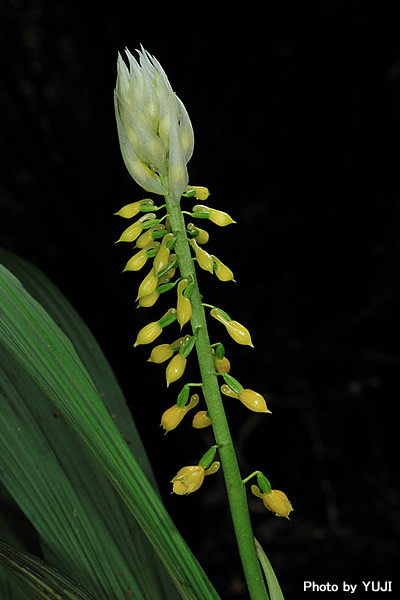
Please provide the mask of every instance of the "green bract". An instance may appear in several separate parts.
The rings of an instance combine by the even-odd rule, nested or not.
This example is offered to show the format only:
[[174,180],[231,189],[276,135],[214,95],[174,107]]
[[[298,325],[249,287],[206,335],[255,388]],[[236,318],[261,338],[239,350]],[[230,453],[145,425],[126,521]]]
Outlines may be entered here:
[[166,75],[158,61],[142,48],[139,52],[139,64],[126,48],[129,69],[119,54],[117,64],[117,80],[114,94],[116,119],[121,150],[126,167],[135,181],[146,190],[158,194],[164,195],[171,192],[179,198],[184,192],[188,183],[187,164],[192,155],[194,143],[193,129],[188,114],[183,104],[173,91]]

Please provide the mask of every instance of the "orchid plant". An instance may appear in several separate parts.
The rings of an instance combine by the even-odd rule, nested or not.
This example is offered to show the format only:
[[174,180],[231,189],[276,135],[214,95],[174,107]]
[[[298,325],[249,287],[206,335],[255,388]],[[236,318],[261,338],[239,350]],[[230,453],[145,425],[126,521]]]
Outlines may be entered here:
[[[231,367],[222,342],[210,343],[205,310],[224,326],[228,334],[236,343],[253,347],[250,334],[246,327],[234,320],[221,308],[204,302],[196,275],[196,268],[203,269],[223,282],[235,281],[232,270],[204,247],[209,241],[209,233],[198,225],[210,221],[221,228],[236,222],[228,213],[204,204],[210,195],[206,187],[189,185],[187,164],[193,154],[194,134],[188,114],[182,102],[174,92],[160,63],[142,48],[139,52],[139,63],[127,49],[128,68],[120,54],[117,65],[118,74],[115,92],[115,109],[121,152],[128,171],[137,184],[147,191],[163,197],[162,203],[147,198],[125,206],[115,214],[128,219],[144,214],[124,230],[118,242],[134,243],[138,250],[128,261],[124,270],[136,271],[152,260],[151,268],[139,286],[137,298],[139,307],[153,307],[162,293],[170,295],[176,287],[177,297],[170,309],[157,321],[153,321],[139,331],[135,345],[152,343],[176,320],[181,329],[188,324],[192,331],[168,343],[164,343],[153,348],[149,360],[156,363],[168,362],[166,369],[167,386],[183,377],[189,356],[195,348],[202,382],[185,383],[178,394],[176,404],[164,412],[160,421],[166,431],[175,429],[187,413],[199,403],[199,394],[190,395],[190,388],[196,384],[204,397],[206,409],[196,413],[192,422],[194,429],[212,426],[216,443],[202,457],[197,465],[184,466],[172,479],[174,494],[189,494],[199,489],[206,475],[217,472],[221,462],[229,503],[241,558],[251,599],[267,597],[258,559],[248,511],[245,483],[255,475],[259,484],[251,487],[253,494],[262,499],[266,508],[280,516],[288,517],[293,507],[284,492],[272,489],[266,477],[259,471],[242,479],[222,400],[221,394],[238,399],[247,409],[259,413],[270,413],[263,396],[254,390],[245,388],[230,373]],[[198,201],[188,210],[180,206],[193,200]],[[213,461],[217,451],[220,461]]]
[[[185,600],[218,600],[220,596],[174,524],[163,503],[149,460],[137,431],[125,397],[101,348],[74,308],[44,274],[27,261],[0,248],[0,597],[15,600],[38,598],[78,600],[172,600],[178,596]],[[181,496],[204,492],[223,472],[227,497],[249,594],[251,600],[283,600],[282,591],[264,550],[254,536],[248,508],[246,484],[255,481],[249,488],[270,512],[288,519],[293,507],[283,491],[273,489],[261,469],[242,477],[223,402],[224,395],[240,403],[242,408],[272,419],[265,398],[257,391],[244,386],[231,374],[231,363],[225,351],[226,336],[241,346],[254,347],[249,330],[199,290],[198,268],[226,284],[234,280],[233,271],[208,250],[207,223],[226,228],[235,222],[228,213],[210,206],[208,188],[189,184],[187,165],[195,148],[193,130],[187,111],[170,84],[159,62],[141,47],[137,61],[129,51],[117,60],[117,81],[114,96],[117,127],[122,157],[132,178],[146,193],[146,197],[121,207],[115,214],[128,222],[117,242],[130,249],[124,272],[148,271],[138,286],[137,305],[154,316],[136,333],[135,348],[152,346],[147,359],[157,369],[164,363],[166,386],[177,392],[174,405],[159,407],[162,430],[179,435],[179,427],[190,411],[193,429],[212,428],[214,441],[209,448],[200,448],[195,464],[182,464],[177,473],[169,473],[172,493]],[[209,318],[221,323],[221,340],[209,340]],[[186,381],[187,363],[198,360],[199,381]],[[170,308],[158,310],[161,295]]]

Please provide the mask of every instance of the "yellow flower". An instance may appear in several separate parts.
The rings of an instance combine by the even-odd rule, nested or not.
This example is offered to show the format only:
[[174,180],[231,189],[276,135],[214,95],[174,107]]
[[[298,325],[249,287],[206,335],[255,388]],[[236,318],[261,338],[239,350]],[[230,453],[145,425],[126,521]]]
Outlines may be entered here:
[[195,205],[193,208],[193,213],[200,212],[209,213],[209,220],[219,226],[224,226],[236,223],[230,216],[230,215],[222,211],[215,209],[209,207],[204,205]]
[[242,345],[248,345],[254,347],[252,343],[251,337],[249,331],[242,325],[236,321],[227,319],[218,308],[213,308],[210,312],[211,316],[212,316],[226,327],[228,334],[238,343]]
[[140,236],[136,241],[135,247],[139,248],[143,248],[149,244],[154,241],[153,234],[154,234],[158,231],[161,231],[165,229],[163,225],[160,223],[152,226],[143,233]]
[[153,342],[162,332],[162,328],[159,324],[159,322],[151,322],[145,326],[139,331],[134,347],[143,344],[148,344]]
[[143,223],[146,221],[155,219],[156,217],[155,213],[148,213],[143,215],[140,219],[129,226],[125,229],[116,243],[121,242],[134,242],[141,234],[143,230]]
[[186,192],[194,191],[195,192],[194,197],[197,199],[205,201],[209,196],[209,192],[208,188],[201,186],[188,186],[186,190]]
[[218,359],[215,353],[214,349],[212,349],[213,356],[215,368],[218,373],[229,373],[231,367],[229,359],[225,356],[222,359]]
[[158,278],[154,271],[153,267],[148,274],[143,280],[140,285],[138,291],[138,295],[136,299],[137,301],[140,297],[151,295],[156,289],[158,285]]
[[201,410],[203,411],[198,411],[194,416],[192,422],[192,426],[197,429],[202,429],[207,427],[211,425],[211,420],[208,415],[206,410]]
[[211,255],[213,260],[216,265],[217,269],[216,267],[215,273],[218,279],[225,282],[228,281],[235,281],[234,278],[233,272],[221,261],[214,255]]
[[141,269],[146,263],[148,259],[147,254],[148,250],[159,246],[159,242],[154,242],[149,244],[143,248],[129,259],[124,268],[122,272],[129,271],[137,271]]
[[204,469],[201,465],[183,467],[171,481],[173,484],[173,493],[180,495],[187,495],[199,489],[203,482],[206,475],[212,474],[218,471],[220,464],[217,460],[207,469]]
[[166,433],[176,428],[184,418],[188,411],[195,407],[198,403],[200,397],[195,393],[190,399],[189,403],[183,407],[179,407],[175,404],[164,412],[161,419],[161,425],[164,429]]
[[273,490],[269,493],[262,493],[258,486],[252,484],[251,489],[252,493],[257,497],[262,499],[265,507],[266,508],[277,516],[281,516],[289,519],[289,515],[293,510],[293,508],[285,493],[279,490]]
[[201,268],[208,271],[212,274],[213,272],[213,260],[211,256],[204,249],[200,248],[195,240],[191,238],[190,243],[195,252],[196,259],[198,263]]
[[196,241],[200,244],[204,244],[208,242],[209,240],[209,234],[207,231],[200,228],[196,226],[192,223],[188,223],[187,228],[189,232],[193,232],[197,235],[194,235]]
[[183,279],[178,283],[177,290],[177,320],[180,326],[180,330],[192,317],[192,307],[191,302],[189,298],[185,297],[183,293],[186,288],[188,284],[188,279]]
[[162,344],[153,348],[150,356],[147,362],[152,362],[158,364],[164,362],[173,356],[174,352],[172,346],[169,344]]
[[168,264],[170,255],[170,251],[166,243],[174,238],[174,235],[171,233],[169,233],[164,236],[160,247],[154,259],[153,263],[153,267],[156,274],[160,273]]
[[184,373],[186,367],[187,359],[181,354],[179,353],[173,357],[167,366],[166,373],[167,387],[169,387],[170,383],[177,381]]
[[264,397],[260,394],[252,390],[248,389],[244,389],[239,392],[236,392],[226,384],[223,384],[220,389],[224,395],[238,399],[250,410],[254,412],[271,413],[271,412],[267,407]]
[[142,205],[153,205],[154,201],[148,198],[132,203],[126,205],[121,208],[118,212],[114,213],[114,215],[129,219],[132,218],[138,214]]
[[150,294],[145,295],[139,298],[138,301],[138,306],[143,307],[151,307],[155,304],[158,299],[160,294],[155,290],[155,291]]

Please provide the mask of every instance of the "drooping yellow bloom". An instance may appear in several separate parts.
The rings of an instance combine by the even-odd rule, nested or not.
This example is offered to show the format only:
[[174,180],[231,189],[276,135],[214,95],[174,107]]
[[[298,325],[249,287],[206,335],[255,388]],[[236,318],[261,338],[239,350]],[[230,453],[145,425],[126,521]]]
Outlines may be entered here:
[[173,347],[169,344],[162,344],[153,348],[149,358],[147,362],[151,362],[159,364],[168,360],[173,356],[174,352]]
[[228,334],[238,343],[242,345],[248,345],[254,347],[252,343],[251,337],[249,331],[242,325],[236,321],[227,319],[218,308],[213,308],[210,312],[211,316],[212,316],[226,327]]
[[266,508],[277,516],[285,517],[285,518],[289,519],[289,514],[294,510],[292,506],[285,493],[279,490],[273,490],[269,493],[262,493],[258,486],[252,484],[251,490],[254,495],[262,500],[265,507]]
[[152,343],[162,332],[162,328],[159,324],[159,322],[151,322],[145,326],[139,331],[134,347],[139,345]]
[[148,198],[132,203],[125,205],[117,212],[113,214],[127,219],[132,218],[137,215],[140,211],[141,206],[146,205],[153,205],[155,202],[151,199]]
[[166,369],[166,373],[167,387],[172,383],[180,379],[184,373],[186,367],[187,359],[181,354],[179,353],[173,357],[168,364]]
[[218,279],[225,282],[228,281],[235,281],[234,278],[233,272],[219,259],[214,255],[211,255],[213,260],[216,265],[217,269],[216,267],[215,273]]
[[188,186],[186,190],[186,192],[193,191],[195,192],[194,196],[196,199],[204,201],[205,200],[209,197],[209,192],[208,188],[201,186]]
[[159,242],[152,242],[143,248],[130,258],[124,267],[123,272],[128,271],[137,271],[141,269],[146,263],[148,259],[147,254],[148,250],[155,248],[160,245]]
[[179,407],[175,404],[164,412],[161,419],[161,425],[164,429],[166,433],[176,428],[181,422],[189,410],[193,408],[198,404],[199,400],[199,396],[195,393],[190,399],[189,403],[183,407]]
[[139,287],[138,291],[138,295],[136,299],[137,301],[140,297],[151,295],[156,289],[158,285],[158,278],[154,271],[153,267],[145,278],[144,278]]
[[173,484],[173,492],[178,495],[187,495],[199,489],[203,482],[206,475],[214,474],[218,471],[220,464],[218,461],[214,461],[208,469],[204,469],[201,465],[183,467],[171,481]]
[[250,410],[254,412],[265,413],[272,413],[267,407],[264,397],[260,394],[252,390],[248,389],[244,389],[239,392],[236,392],[230,387],[227,384],[223,384],[220,389],[224,395],[238,399]]
[[155,235],[157,231],[161,231],[166,228],[160,223],[158,224],[152,225],[150,228],[145,231],[140,236],[136,241],[135,247],[139,248],[143,248],[149,244],[154,241],[153,234]]
[[200,267],[205,270],[210,272],[212,275],[213,271],[213,260],[210,254],[206,252],[203,248],[200,248],[195,240],[191,238],[190,243],[195,252],[196,259]]
[[212,349],[213,357],[215,368],[218,373],[229,373],[231,367],[229,359],[225,356],[222,357],[224,358],[218,359],[215,353],[214,349]]
[[201,410],[203,411],[198,411],[194,416],[192,422],[192,426],[196,429],[202,429],[207,427],[211,425],[211,420],[208,415],[206,410]]
[[219,226],[224,226],[236,223],[230,216],[230,215],[222,211],[215,209],[209,207],[204,205],[195,205],[193,208],[193,213],[200,212],[209,213],[209,220]]
[[188,279],[183,279],[178,283],[177,290],[177,320],[180,326],[180,330],[192,317],[192,305],[190,299],[184,296],[183,292],[187,287],[188,283]]
[[163,238],[162,242],[154,259],[153,263],[153,267],[156,274],[160,273],[168,264],[170,255],[170,251],[168,247],[167,248],[167,243],[175,237],[172,233],[167,233]]
[[[139,220],[130,225],[124,230],[119,238],[116,243],[121,242],[134,242],[141,234],[143,230],[143,223],[146,221],[155,219],[156,216],[155,213],[148,213],[143,215]],[[151,238],[148,243],[152,241]]]
[[192,223],[188,223],[187,228],[189,232],[193,231],[198,233],[194,236],[197,243],[202,244],[206,244],[209,240],[209,234],[207,231],[200,228],[196,226]]
[[149,294],[145,295],[139,298],[138,301],[138,307],[151,307],[155,304],[158,299],[160,294],[156,290]]

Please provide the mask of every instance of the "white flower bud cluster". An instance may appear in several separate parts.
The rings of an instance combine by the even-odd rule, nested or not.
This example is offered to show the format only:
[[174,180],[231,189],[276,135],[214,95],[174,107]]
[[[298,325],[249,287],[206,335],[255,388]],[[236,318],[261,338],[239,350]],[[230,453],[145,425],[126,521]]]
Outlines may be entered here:
[[191,122],[183,104],[173,91],[166,75],[158,61],[142,48],[138,51],[139,63],[126,48],[129,69],[120,54],[117,63],[117,80],[114,94],[116,119],[121,150],[126,167],[136,183],[147,191],[162,195],[172,194],[178,201],[188,185],[187,164],[193,154],[194,138]]

